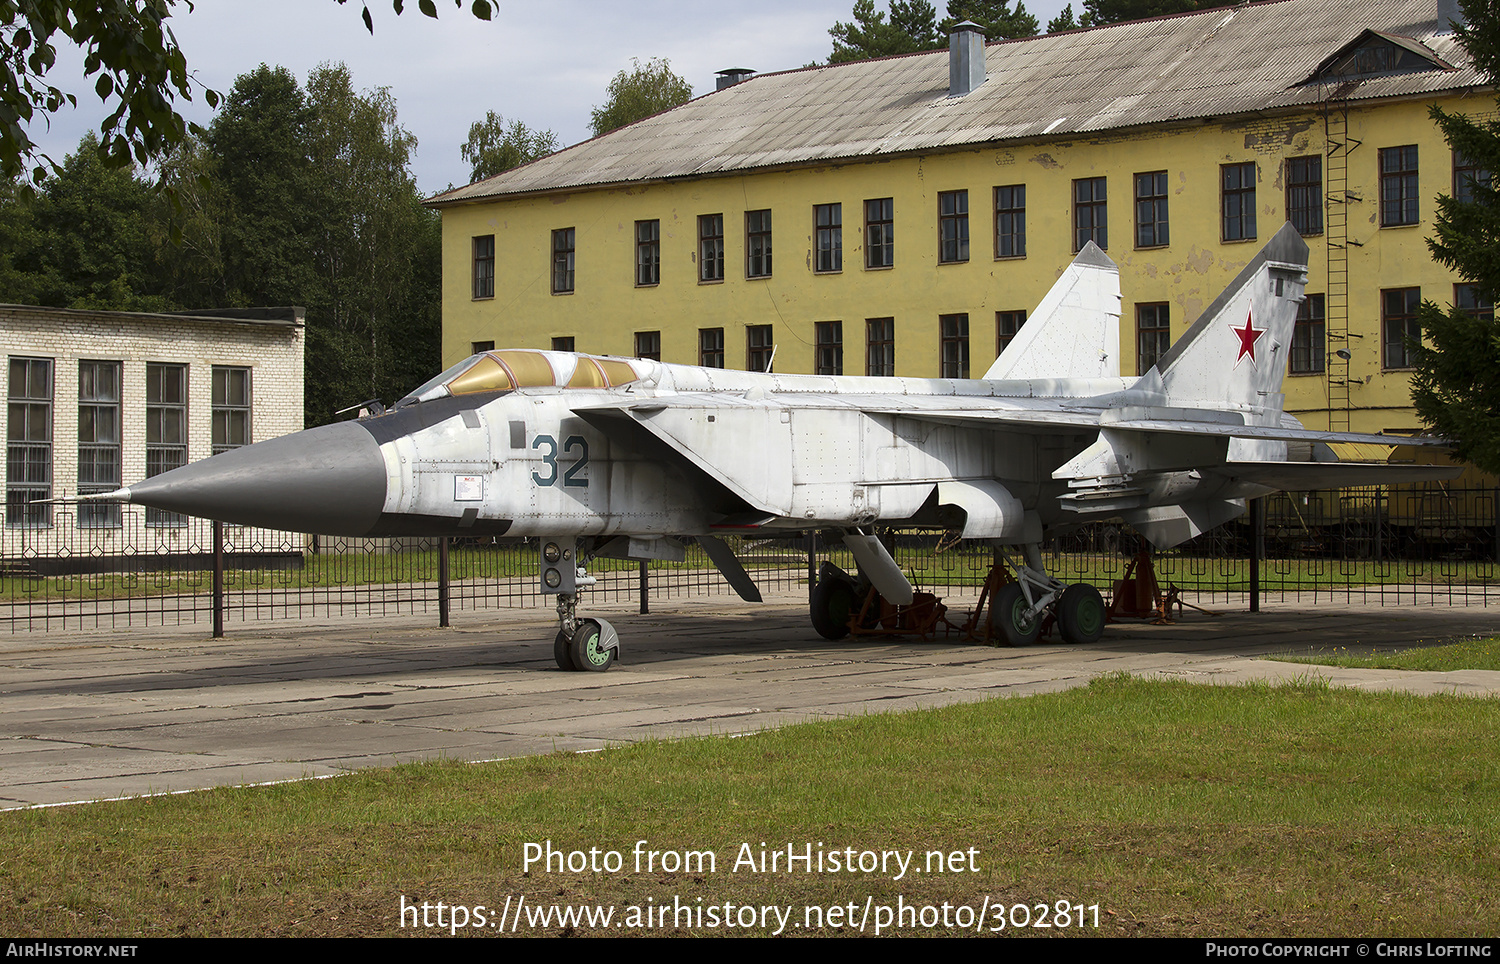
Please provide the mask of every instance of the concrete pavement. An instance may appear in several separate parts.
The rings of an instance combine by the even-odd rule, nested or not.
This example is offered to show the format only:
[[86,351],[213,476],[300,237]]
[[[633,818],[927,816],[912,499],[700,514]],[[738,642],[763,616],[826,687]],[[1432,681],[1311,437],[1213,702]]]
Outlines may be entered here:
[[1219,684],[1319,676],[1338,686],[1483,695],[1500,694],[1500,672],[1423,673],[1315,667],[1256,659],[1268,653],[1385,649],[1500,633],[1500,608],[1281,604],[1257,614],[1231,610],[1216,618],[1190,611],[1176,624],[1113,623],[1097,645],[1074,648],[1047,641],[1025,649],[989,648],[948,639],[929,643],[881,638],[826,643],[811,630],[800,594],[790,591],[756,607],[722,595],[653,601],[653,613],[642,617],[628,604],[588,605],[584,613],[610,617],[623,636],[625,660],[605,674],[562,673],[552,663],[555,618],[546,609],[455,613],[453,629],[437,629],[431,616],[235,625],[218,641],[198,627],[0,636],[0,808],[335,775],[363,767],[434,758],[485,760],[691,734],[734,733],[841,715],[899,710],[1066,689],[1110,671]]

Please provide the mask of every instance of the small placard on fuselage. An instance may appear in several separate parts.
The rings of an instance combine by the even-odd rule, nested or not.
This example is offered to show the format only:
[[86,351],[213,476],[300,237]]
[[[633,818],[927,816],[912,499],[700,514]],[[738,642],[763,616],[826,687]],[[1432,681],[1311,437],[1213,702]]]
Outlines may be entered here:
[[459,475],[454,478],[455,486],[454,491],[454,498],[456,502],[462,502],[483,501],[484,477],[479,475]]

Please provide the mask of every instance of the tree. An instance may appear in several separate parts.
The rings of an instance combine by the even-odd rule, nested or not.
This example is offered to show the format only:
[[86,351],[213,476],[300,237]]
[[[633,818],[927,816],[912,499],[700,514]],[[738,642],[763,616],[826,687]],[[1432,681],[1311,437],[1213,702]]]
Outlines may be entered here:
[[[0,61],[5,69],[0,71],[0,177],[8,179],[27,177],[36,184],[59,165],[39,152],[26,131],[38,113],[47,115],[77,103],[77,96],[53,85],[47,78],[57,59],[54,38],[60,36],[85,50],[84,77],[94,79],[94,92],[113,109],[102,123],[96,150],[116,168],[158,157],[184,140],[191,128],[176,110],[177,99],[192,100],[192,81],[186,58],[167,23],[178,4],[194,9],[189,0],[0,0]],[[472,0],[471,11],[479,19],[491,20],[494,0]],[[438,16],[434,0],[419,0],[419,10],[428,17]],[[204,98],[211,107],[217,106],[220,94],[204,87]],[[368,5],[363,8],[363,21],[374,32]],[[395,11],[401,14],[405,0],[392,0]]]
[[[1458,442],[1454,455],[1490,473],[1500,475],[1500,326],[1495,322],[1492,304],[1500,288],[1500,194],[1492,174],[1500,170],[1500,122],[1478,121],[1433,107],[1431,115],[1458,156],[1466,159],[1477,170],[1460,197],[1439,196],[1435,235],[1428,243],[1435,258],[1473,284],[1474,304],[1450,306],[1447,310],[1427,301],[1418,314],[1428,344],[1411,344],[1416,371],[1412,379],[1412,396],[1418,415],[1439,433]],[[1458,39],[1492,87],[1500,80],[1500,8],[1488,0],[1463,0],[1466,23],[1458,28]]]
[[1090,27],[1225,6],[1224,0],[1083,0],[1084,11],[1079,26]]
[[685,103],[692,97],[692,88],[687,80],[671,72],[669,61],[664,58],[654,58],[643,67],[637,59],[632,59],[633,70],[629,73],[620,71],[607,87],[607,104],[592,111],[591,128],[595,137]]
[[519,121],[513,121],[507,128],[503,116],[488,110],[484,121],[474,123],[470,129],[467,143],[461,147],[461,157],[471,165],[471,181],[478,181],[530,162],[554,152],[559,148],[558,138],[553,131],[532,131]]
[[892,0],[890,7],[890,22],[886,21],[886,11],[875,11],[874,0],[855,0],[852,23],[837,22],[829,31],[835,45],[827,63],[833,64],[939,48],[947,42],[937,29],[935,8],[925,0]]
[[1008,0],[948,0],[947,15],[938,28],[942,38],[946,38],[956,24],[965,20],[980,24],[987,39],[1012,39],[1036,35],[1038,31],[1038,20],[1025,10],[1024,3],[1018,1],[1014,10],[1010,10]]
[[1057,33],[1077,29],[1080,25],[1075,18],[1070,2],[1057,17],[1050,21],[1047,26],[1047,33]]

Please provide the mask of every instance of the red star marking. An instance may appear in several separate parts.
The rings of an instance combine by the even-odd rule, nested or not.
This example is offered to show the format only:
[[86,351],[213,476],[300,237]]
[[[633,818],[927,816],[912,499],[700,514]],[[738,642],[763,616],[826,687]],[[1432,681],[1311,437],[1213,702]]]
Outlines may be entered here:
[[1239,350],[1235,363],[1236,367],[1242,359],[1248,355],[1254,365],[1256,363],[1255,346],[1258,339],[1265,333],[1265,329],[1258,329],[1253,326],[1252,317],[1248,312],[1245,327],[1231,329],[1238,338],[1240,343]]

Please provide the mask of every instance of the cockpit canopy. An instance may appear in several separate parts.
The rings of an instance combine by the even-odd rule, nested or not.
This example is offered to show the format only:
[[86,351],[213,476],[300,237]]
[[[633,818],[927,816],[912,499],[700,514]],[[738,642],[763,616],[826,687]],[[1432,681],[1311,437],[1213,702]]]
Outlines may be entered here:
[[478,353],[449,368],[397,402],[397,407],[451,395],[455,396],[538,387],[587,388],[610,388],[636,381],[645,376],[644,368],[649,362],[558,352],[510,349]]

